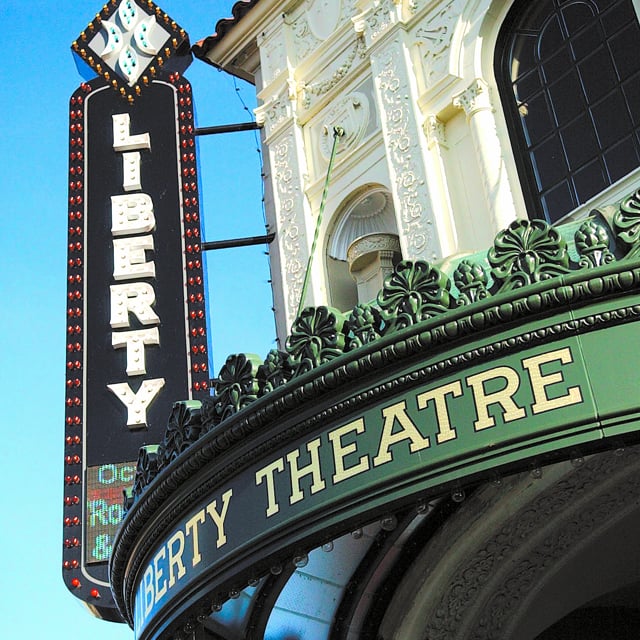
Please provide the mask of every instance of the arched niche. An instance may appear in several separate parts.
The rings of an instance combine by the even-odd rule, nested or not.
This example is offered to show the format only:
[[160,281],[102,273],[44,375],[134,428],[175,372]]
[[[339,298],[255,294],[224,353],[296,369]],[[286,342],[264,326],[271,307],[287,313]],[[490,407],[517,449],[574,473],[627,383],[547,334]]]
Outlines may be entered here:
[[[348,256],[350,247],[359,239],[367,237],[391,238],[391,245],[398,234],[392,197],[389,191],[381,185],[370,184],[360,188],[347,197],[338,208],[327,241],[325,256],[329,301],[332,306],[342,310],[350,309],[360,302],[368,302],[368,298],[363,298],[372,287],[358,289],[357,276],[352,269],[350,274]],[[370,264],[370,261],[360,259],[358,265]],[[398,252],[396,260],[400,257]]]

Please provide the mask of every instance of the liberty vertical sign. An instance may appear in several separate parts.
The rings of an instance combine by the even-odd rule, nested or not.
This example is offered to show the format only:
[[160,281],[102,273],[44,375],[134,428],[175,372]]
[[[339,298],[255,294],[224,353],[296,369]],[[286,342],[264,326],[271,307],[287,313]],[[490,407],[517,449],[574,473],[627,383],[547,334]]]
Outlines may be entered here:
[[[121,157],[124,195],[111,195],[111,228],[113,247],[113,269],[112,278],[115,283],[110,286],[110,312],[111,342],[113,349],[126,349],[126,375],[128,379],[138,376],[147,376],[146,363],[146,348],[160,345],[160,318],[154,308],[156,297],[154,286],[156,275],[155,261],[146,259],[147,252],[153,253],[155,248],[153,232],[157,230],[153,200],[150,195],[141,191],[141,149],[150,153],[151,143],[149,133],[131,135],[129,113],[113,114],[113,149]],[[128,381],[106,385],[120,401],[127,412],[127,423],[128,428],[148,427],[147,412],[166,382],[164,377],[151,378],[143,377],[138,390],[134,391]],[[131,329],[133,317],[145,328]]]
[[107,565],[114,533],[123,516],[122,489],[133,485],[135,463],[141,446],[161,442],[174,401],[208,395],[208,362],[197,177],[191,87],[181,73],[190,60],[186,34],[151,2],[124,0],[107,4],[72,47],[82,63],[100,76],[82,84],[70,100],[69,201],[65,486],[63,575],[69,588],[100,617],[118,617],[108,586]]

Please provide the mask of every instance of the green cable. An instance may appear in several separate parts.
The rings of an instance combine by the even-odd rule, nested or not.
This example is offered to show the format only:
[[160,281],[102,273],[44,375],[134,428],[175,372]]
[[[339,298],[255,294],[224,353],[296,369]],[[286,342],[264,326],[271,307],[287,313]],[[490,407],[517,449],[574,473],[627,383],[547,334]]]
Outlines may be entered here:
[[344,128],[337,126],[333,128],[333,134],[334,138],[330,157],[319,211],[317,220],[311,249],[306,268],[301,295],[296,315],[296,317],[299,317],[304,306],[313,258],[315,252],[324,210],[328,193],[329,182],[332,169],[337,151],[337,145],[338,139],[344,135]]

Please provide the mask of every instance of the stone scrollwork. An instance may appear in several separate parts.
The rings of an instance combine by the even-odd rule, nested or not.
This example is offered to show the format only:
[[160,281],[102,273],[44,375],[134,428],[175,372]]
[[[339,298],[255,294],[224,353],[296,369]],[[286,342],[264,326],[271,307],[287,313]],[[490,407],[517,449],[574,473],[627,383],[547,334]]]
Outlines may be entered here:
[[455,95],[452,102],[453,106],[464,111],[468,118],[478,111],[489,111],[493,110],[489,85],[483,80],[478,78],[465,90]]
[[263,86],[270,84],[281,73],[287,68],[287,62],[285,40],[281,30],[267,34],[262,34],[257,38],[260,47],[261,65],[263,72]]
[[449,51],[456,25],[461,15],[463,0],[451,0],[434,14],[429,16],[425,21],[415,32],[416,43],[420,48],[424,69],[424,82],[427,87],[432,86],[437,78],[441,77],[448,61],[447,52]]
[[383,52],[372,57],[372,63],[377,82],[382,112],[385,141],[389,150],[388,155],[389,169],[395,183],[395,191],[399,201],[400,235],[407,239],[407,258],[414,259],[432,258],[435,254],[433,243],[431,212],[426,185],[426,178],[421,161],[420,134],[411,115],[410,89],[407,77],[398,73],[404,67],[401,62],[402,46],[400,42],[393,41]]
[[277,237],[286,273],[285,284],[286,316],[289,323],[293,321],[301,295],[305,267],[308,257],[304,244],[300,239],[305,227],[305,222],[302,214],[303,204],[302,188],[298,174],[294,136],[293,132],[289,132],[274,146],[272,163],[277,180],[276,205],[278,213],[278,227],[281,231]]
[[444,123],[434,115],[430,115],[425,120],[423,126],[423,130],[427,138],[429,148],[433,148],[439,146],[447,148],[446,131]]
[[366,14],[364,18],[368,35],[368,39],[372,42],[378,38],[394,23],[395,9],[393,0],[380,0],[369,13]]
[[291,102],[288,95],[281,94],[271,98],[263,104],[255,109],[256,121],[259,125],[264,125],[268,137],[272,135],[275,130],[283,123],[287,121],[291,116]]
[[516,220],[505,230],[499,233],[495,240],[494,245],[489,251],[488,258],[492,268],[492,275],[502,290],[510,290],[569,272],[569,259],[565,242],[554,228],[540,220]]
[[358,238],[349,245],[347,252],[347,262],[351,265],[355,265],[358,261],[372,252],[378,252],[382,251],[400,254],[401,250],[399,239],[396,234],[386,233],[369,233]]

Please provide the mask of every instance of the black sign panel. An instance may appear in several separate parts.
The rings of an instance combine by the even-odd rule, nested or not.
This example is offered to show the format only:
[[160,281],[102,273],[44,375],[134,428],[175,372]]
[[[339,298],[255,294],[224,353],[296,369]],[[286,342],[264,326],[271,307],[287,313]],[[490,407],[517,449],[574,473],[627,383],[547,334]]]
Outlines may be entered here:
[[64,576],[69,587],[102,617],[118,617],[108,587],[106,568],[112,538],[122,516],[122,488],[131,485],[140,446],[160,443],[174,401],[200,397],[209,393],[203,279],[191,89],[187,81],[174,72],[166,81],[152,81],[133,103],[126,101],[100,78],[82,86],[70,100],[70,168],[66,418]]

